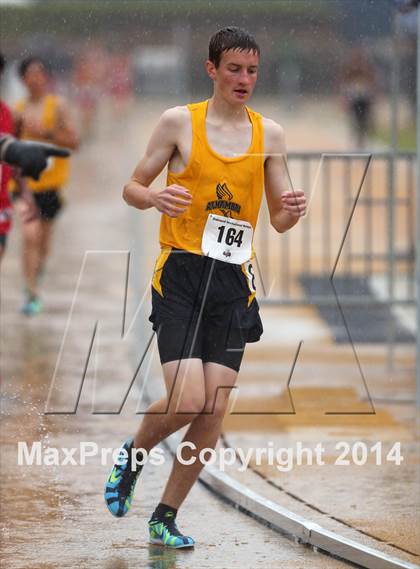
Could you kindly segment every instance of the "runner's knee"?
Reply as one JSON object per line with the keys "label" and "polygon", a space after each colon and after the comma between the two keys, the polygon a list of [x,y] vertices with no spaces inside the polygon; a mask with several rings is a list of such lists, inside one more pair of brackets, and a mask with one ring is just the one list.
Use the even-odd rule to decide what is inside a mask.
{"label": "runner's knee", "polygon": [[198,414],[202,412],[205,404],[205,397],[203,393],[197,390],[197,392],[188,392],[185,390],[186,392],[179,395],[178,398],[173,398],[175,399],[174,403],[173,408],[176,413],[185,413]]}
{"label": "runner's knee", "polygon": [[212,415],[216,419],[220,419],[224,417],[228,404],[229,393],[219,392],[215,402],[214,397],[212,397],[207,399],[205,404],[204,411]]}

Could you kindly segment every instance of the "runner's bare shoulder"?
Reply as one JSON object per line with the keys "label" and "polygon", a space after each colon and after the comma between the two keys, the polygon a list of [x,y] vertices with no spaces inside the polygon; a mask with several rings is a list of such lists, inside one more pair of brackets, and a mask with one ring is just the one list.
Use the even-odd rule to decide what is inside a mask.
{"label": "runner's bare shoulder", "polygon": [[61,96],[56,96],[56,108],[58,113],[68,114],[70,111],[70,106],[69,101],[60,95]]}
{"label": "runner's bare shoulder", "polygon": [[264,144],[265,152],[266,156],[272,153],[285,153],[285,140],[284,129],[280,124],[269,118],[263,116],[262,120],[264,132]]}
{"label": "runner's bare shoulder", "polygon": [[189,110],[187,106],[177,106],[167,109],[161,116],[159,123],[158,133],[160,140],[164,139],[167,143],[175,145],[177,147],[182,146],[185,142],[191,138],[191,119]]}
{"label": "runner's bare shoulder", "polygon": [[181,128],[189,124],[191,120],[190,117],[190,113],[187,106],[178,106],[167,109],[162,115],[161,120],[169,127]]}

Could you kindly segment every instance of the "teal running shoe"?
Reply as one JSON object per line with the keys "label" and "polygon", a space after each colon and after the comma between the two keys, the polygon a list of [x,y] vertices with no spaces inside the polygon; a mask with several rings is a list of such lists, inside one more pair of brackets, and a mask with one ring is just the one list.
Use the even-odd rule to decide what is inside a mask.
{"label": "teal running shoe", "polygon": [[[138,466],[136,470],[131,470],[131,451],[133,443],[132,437],[124,443],[120,450],[119,456],[106,482],[104,496],[106,504],[111,514],[117,517],[122,517],[127,514],[131,506],[133,496],[136,483],[142,467]],[[124,450],[129,454],[127,459]]]}
{"label": "teal running shoe", "polygon": [[40,313],[42,309],[42,304],[39,298],[34,296],[30,296],[32,297],[28,297],[22,307],[21,312],[27,316],[32,316]]}
{"label": "teal running shoe", "polygon": [[152,518],[149,522],[149,538],[150,543],[163,545],[170,548],[185,548],[194,547],[194,541],[192,537],[182,535],[177,527],[174,517],[172,512],[167,512],[165,516],[165,521]]}

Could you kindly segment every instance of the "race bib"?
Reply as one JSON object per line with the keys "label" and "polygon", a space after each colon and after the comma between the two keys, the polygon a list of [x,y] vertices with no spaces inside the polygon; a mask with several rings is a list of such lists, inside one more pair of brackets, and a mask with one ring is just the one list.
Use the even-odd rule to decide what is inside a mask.
{"label": "race bib", "polygon": [[252,255],[252,246],[253,230],[252,225],[248,222],[213,214],[209,214],[203,234],[201,247],[203,255],[234,264],[241,264],[251,259]]}

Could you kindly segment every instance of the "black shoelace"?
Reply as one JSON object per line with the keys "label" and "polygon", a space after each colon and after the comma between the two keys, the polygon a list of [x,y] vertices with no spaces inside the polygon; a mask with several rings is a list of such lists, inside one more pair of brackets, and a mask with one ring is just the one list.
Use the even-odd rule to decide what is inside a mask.
{"label": "black shoelace", "polygon": [[121,481],[119,485],[119,492],[120,496],[126,498],[131,492],[133,486],[137,479],[139,472],[133,471],[130,469],[126,469],[122,475]]}
{"label": "black shoelace", "polygon": [[120,496],[126,498],[130,494],[133,487],[140,473],[142,466],[137,467],[137,470],[132,471],[131,464],[131,455],[129,454],[126,467],[123,472],[121,477],[121,481],[119,485],[119,490]]}

